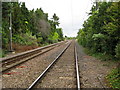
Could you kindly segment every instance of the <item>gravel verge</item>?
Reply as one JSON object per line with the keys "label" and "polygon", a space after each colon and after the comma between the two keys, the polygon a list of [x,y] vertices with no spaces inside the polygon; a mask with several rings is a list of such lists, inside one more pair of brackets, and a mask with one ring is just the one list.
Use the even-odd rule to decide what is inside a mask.
{"label": "gravel verge", "polygon": [[111,71],[111,69],[115,67],[116,65],[116,64],[108,60],[109,61],[105,61],[99,60],[95,58],[84,53],[83,48],[82,46],[78,45],[78,43],[77,43],[76,47],[77,46],[78,57],[79,65],[80,75],[81,79],[80,77],[81,83],[81,88],[110,88],[105,84],[107,84],[105,80],[106,75]]}

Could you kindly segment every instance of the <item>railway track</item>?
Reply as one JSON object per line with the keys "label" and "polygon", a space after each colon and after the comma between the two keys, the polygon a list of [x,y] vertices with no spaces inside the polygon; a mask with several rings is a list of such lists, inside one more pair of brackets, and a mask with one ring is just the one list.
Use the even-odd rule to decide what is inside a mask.
{"label": "railway track", "polygon": [[[78,58],[77,54],[76,45],[74,41],[70,42],[66,42],[65,45],[66,47],[62,50],[63,49],[59,50],[62,52],[53,60],[52,58],[53,62],[52,63],[48,65],[48,63],[45,67],[47,66],[46,70],[45,68],[38,73],[41,73],[37,79],[35,79],[38,75],[32,80],[30,80],[30,83],[26,86],[28,87],[27,90],[29,90],[39,88],[69,88],[76,89],[80,90],[82,86],[82,83],[80,86],[80,80],[79,73],[80,73],[78,69],[79,69],[78,64]],[[39,55],[47,52],[51,50],[56,47],[60,46],[60,45],[64,42],[58,43],[47,46],[38,49],[34,49],[37,50],[35,54],[35,50],[27,51],[33,54],[29,54],[27,52],[23,52],[26,54],[27,53],[28,55],[23,56],[20,54],[9,58],[12,58],[13,62],[8,58],[9,61],[2,64],[6,66],[6,69],[4,69],[4,67],[2,72],[6,71],[18,65]],[[103,89],[105,89],[104,84],[103,86],[102,82],[99,77],[97,77]],[[19,57],[19,55],[21,56],[23,57]],[[31,75],[33,73],[29,74]],[[31,52],[33,51],[34,53]],[[14,60],[15,57],[15,62]],[[34,81],[33,83],[31,82]],[[30,55],[30,57],[28,56]],[[1,59],[3,60],[5,59]],[[5,61],[1,61],[3,62]],[[30,72],[32,71],[28,71]],[[18,57],[20,58],[17,58]]]}
{"label": "railway track", "polygon": [[[75,46],[73,41],[69,43],[68,44],[62,51],[54,60],[39,76],[28,88],[27,90],[30,90],[36,88],[74,88],[80,90],[80,84],[79,73],[78,66],[77,55],[76,46]],[[69,55],[68,53],[69,51]]]}
{"label": "railway track", "polygon": [[10,70],[11,68],[15,68],[14,67],[19,65],[29,60],[38,56],[51,50],[54,49],[54,48],[59,46],[63,44],[65,42],[60,42],[58,43],[57,43],[46,46],[31,50],[18,54],[13,56],[2,58],[0,63],[2,64],[2,71],[0,72],[4,72]]}

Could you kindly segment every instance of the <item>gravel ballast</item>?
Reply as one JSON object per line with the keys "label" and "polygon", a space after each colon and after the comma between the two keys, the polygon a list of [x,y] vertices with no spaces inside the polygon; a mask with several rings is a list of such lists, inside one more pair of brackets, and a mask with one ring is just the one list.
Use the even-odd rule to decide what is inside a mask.
{"label": "gravel ballast", "polygon": [[28,88],[31,84],[42,72],[54,59],[62,50],[67,44],[67,43],[62,44],[64,45],[59,46],[48,52],[43,54],[28,61],[18,66],[17,67],[12,69],[8,72],[3,73],[2,76],[2,88]]}
{"label": "gravel ballast", "polygon": [[62,88],[60,89],[65,88],[76,88],[76,81],[75,66],[74,51],[74,42],[73,40],[71,44],[68,48],[58,60],[45,76],[42,80],[35,88]]}

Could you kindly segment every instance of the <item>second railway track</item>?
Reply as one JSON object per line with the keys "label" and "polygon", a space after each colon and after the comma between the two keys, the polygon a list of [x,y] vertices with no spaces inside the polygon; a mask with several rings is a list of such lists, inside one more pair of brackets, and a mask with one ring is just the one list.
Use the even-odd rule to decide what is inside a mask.
{"label": "second railway track", "polygon": [[60,43],[57,43],[43,47],[31,50],[26,52],[20,53],[20,54],[9,57],[3,58],[0,63],[2,63],[2,71],[0,72],[4,72],[10,70],[12,68],[13,68],[18,65],[27,61],[28,60],[29,60],[37,56],[47,52],[55,48],[56,47],[60,46],[63,42],[58,42]]}
{"label": "second railway track", "polygon": [[70,42],[64,49],[55,59],[43,72],[29,87],[27,90],[33,89],[36,88],[69,88],[76,89],[80,90],[80,86],[79,73],[77,61],[77,54],[76,50],[75,43],[73,40],[71,44]]}

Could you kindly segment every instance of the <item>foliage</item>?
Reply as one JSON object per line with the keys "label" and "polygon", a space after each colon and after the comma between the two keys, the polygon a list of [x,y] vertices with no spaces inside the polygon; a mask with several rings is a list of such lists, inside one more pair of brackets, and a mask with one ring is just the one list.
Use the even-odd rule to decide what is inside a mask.
{"label": "foliage", "polygon": [[105,61],[108,60],[114,59],[112,55],[110,55],[103,53],[95,53],[95,50],[91,49],[93,50],[87,49],[89,48],[84,48],[85,53],[98,59],[101,60]]}
{"label": "foliage", "polygon": [[58,41],[63,41],[64,40],[63,35],[62,28],[57,28],[57,32],[59,36],[58,39]]}
{"label": "foliage", "polygon": [[0,58],[4,57],[3,52],[4,51],[0,50]]}
{"label": "foliage", "polygon": [[57,32],[54,32],[53,35],[49,36],[48,40],[50,40],[48,41],[54,43],[58,41],[59,36]]}
{"label": "foliage", "polygon": [[32,36],[32,33],[30,31],[28,34],[28,32],[24,34],[22,34],[14,35],[13,39],[14,43],[18,43],[22,45],[36,45],[37,47],[38,43],[37,45],[37,40],[36,36]]}
{"label": "foliage", "polygon": [[96,55],[98,53],[100,57],[101,55],[103,56],[107,55],[111,57],[113,57],[110,59],[114,58],[115,57],[119,59],[120,59],[120,51],[119,49],[120,45],[117,43],[120,43],[120,32],[119,28],[120,28],[119,24],[119,20],[120,8],[118,8],[118,7],[120,3],[120,2],[101,2],[97,3],[97,5],[93,5],[92,10],[91,8],[91,13],[88,14],[90,15],[89,18],[84,22],[83,27],[83,28],[79,30],[77,38],[79,43],[90,50],[90,52]]}
{"label": "foliage", "polygon": [[[49,19],[48,21],[48,13],[44,13],[44,11],[40,8],[35,9],[37,10],[28,10],[24,2],[23,3],[13,2],[12,3],[8,2],[3,2],[2,5],[2,38],[3,44],[2,42],[3,49],[7,50],[9,44],[9,32],[10,34],[9,30],[10,24],[9,18],[10,20],[10,14],[11,12],[12,24],[12,30],[13,38],[12,36],[13,42],[13,43],[17,43],[23,45],[39,45],[48,43],[52,43],[63,40],[63,36],[62,29],[56,27],[59,26],[59,18],[55,13],[50,21]],[[49,42],[49,37],[50,39],[51,42]]]}
{"label": "foliage", "polygon": [[116,49],[115,47],[116,57],[120,59],[120,44],[117,44]]}
{"label": "foliage", "polygon": [[76,39],[76,37],[66,37],[67,41],[68,40]]}
{"label": "foliage", "polygon": [[105,78],[107,78],[109,82],[111,87],[113,88],[120,89],[120,74],[119,70],[120,68],[115,68],[117,69],[113,69],[109,75],[107,75],[107,77]]}

